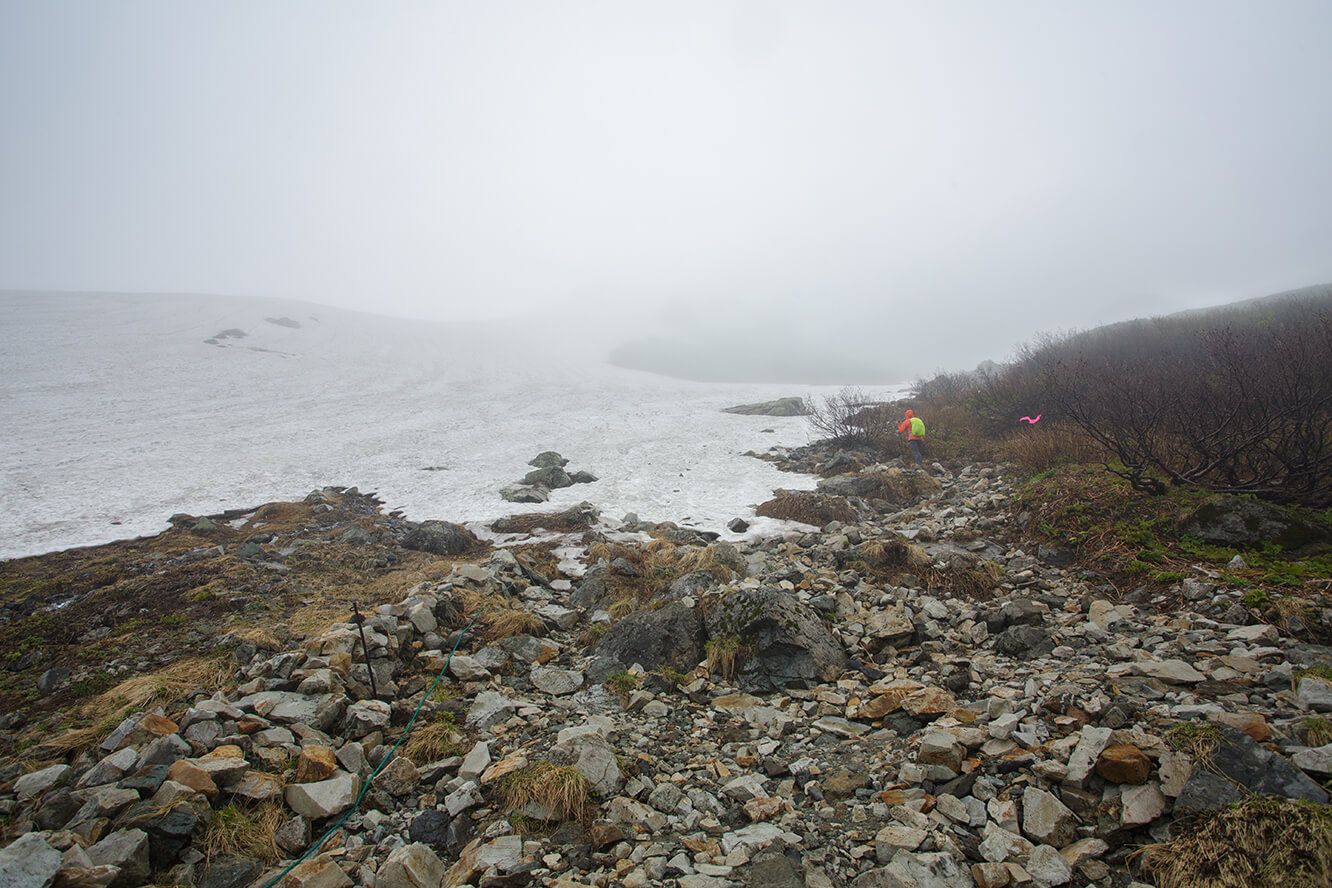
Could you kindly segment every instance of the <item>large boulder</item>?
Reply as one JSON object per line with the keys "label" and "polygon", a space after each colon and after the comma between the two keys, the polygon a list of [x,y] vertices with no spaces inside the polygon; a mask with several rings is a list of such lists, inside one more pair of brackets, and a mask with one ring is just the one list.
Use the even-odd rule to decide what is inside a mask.
{"label": "large boulder", "polygon": [[403,539],[402,545],[406,548],[444,556],[461,554],[479,542],[475,535],[465,528],[450,522],[435,520],[428,520],[413,527]]}
{"label": "large boulder", "polygon": [[655,611],[640,611],[630,614],[610,628],[603,637],[596,651],[597,655],[613,659],[628,665],[638,664],[648,671],[668,666],[682,672],[689,672],[703,659],[704,635],[703,621],[698,608],[691,608],[678,601]]}
{"label": "large boulder", "polygon": [[562,468],[568,464],[569,460],[561,456],[558,452],[552,451],[544,451],[528,462],[528,465],[538,468]]}
{"label": "large boulder", "polygon": [[543,468],[535,469],[524,476],[522,483],[530,485],[540,485],[550,489],[558,489],[572,486],[574,482],[570,475],[562,468],[558,466],[550,466]]}
{"label": "large boulder", "polygon": [[737,678],[744,690],[767,691],[791,687],[804,688],[838,679],[846,664],[845,652],[816,611],[790,594],[772,587],[738,590],[726,596],[710,612],[707,619],[708,634],[713,640],[734,638],[748,650],[748,656]]}
{"label": "large boulder", "polygon": [[1198,764],[1176,801],[1174,809],[1177,813],[1218,810],[1251,794],[1307,800],[1318,804],[1326,804],[1329,800],[1329,793],[1282,756],[1263,747],[1242,731],[1220,723],[1221,739],[1211,753],[1209,764]]}
{"label": "large boulder", "polygon": [[603,610],[609,607],[614,600],[615,594],[614,590],[600,578],[596,576],[587,576],[573,591],[569,597],[569,605],[587,611]]}
{"label": "large boulder", "polygon": [[[15,888],[46,888],[51,885],[61,865],[61,854],[36,833],[26,833],[0,851],[0,883]],[[144,876],[149,874],[145,866]],[[146,865],[146,845],[144,853]]]}
{"label": "large boulder", "polygon": [[1328,540],[1332,532],[1327,526],[1314,524],[1276,505],[1234,497],[1219,497],[1197,509],[1182,523],[1181,532],[1195,536],[1208,543],[1239,548],[1256,546],[1266,542],[1273,542],[1285,549],[1297,549],[1313,543]]}

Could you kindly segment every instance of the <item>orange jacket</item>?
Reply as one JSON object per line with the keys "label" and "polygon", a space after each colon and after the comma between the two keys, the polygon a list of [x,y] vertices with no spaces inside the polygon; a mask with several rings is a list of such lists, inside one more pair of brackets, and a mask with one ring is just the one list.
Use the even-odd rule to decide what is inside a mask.
{"label": "orange jacket", "polygon": [[923,440],[925,429],[923,421],[915,417],[913,411],[909,409],[905,411],[905,417],[903,421],[898,424],[898,432],[904,433],[910,430],[909,440]]}

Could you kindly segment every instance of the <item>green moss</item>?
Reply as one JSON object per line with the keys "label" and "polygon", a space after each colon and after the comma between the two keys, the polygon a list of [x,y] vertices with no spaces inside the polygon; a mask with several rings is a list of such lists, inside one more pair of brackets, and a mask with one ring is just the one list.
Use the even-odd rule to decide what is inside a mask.
{"label": "green moss", "polygon": [[1266,590],[1260,589],[1247,589],[1240,600],[1245,606],[1253,608],[1264,608],[1271,604],[1271,599]]}

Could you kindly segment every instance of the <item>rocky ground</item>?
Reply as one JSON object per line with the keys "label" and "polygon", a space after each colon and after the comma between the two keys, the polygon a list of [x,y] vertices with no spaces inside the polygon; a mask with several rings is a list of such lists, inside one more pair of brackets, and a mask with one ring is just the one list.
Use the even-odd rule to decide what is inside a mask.
{"label": "rocky ground", "polygon": [[[261,632],[200,633],[195,648],[227,659],[218,680],[159,694],[111,721],[61,735],[36,699],[8,726],[17,754],[0,773],[0,809],[10,844],[0,852],[0,881],[7,885],[407,886],[894,886],[1152,885],[1150,862],[1191,817],[1258,794],[1327,804],[1332,762],[1332,653],[1282,621],[1264,623],[1210,572],[1124,594],[1064,551],[1021,538],[1013,481],[999,465],[914,470],[816,448],[779,457],[791,467],[827,475],[818,493],[778,494],[771,508],[806,517],[839,516],[802,535],[735,545],[674,525],[599,520],[587,508],[510,528],[525,545],[489,551],[439,521],[426,529],[362,506],[360,549],[368,559],[444,558],[392,600],[320,632]],[[252,544],[294,574],[300,521],[265,540],[220,539],[221,554]],[[340,491],[311,494],[322,515],[339,507]],[[51,695],[75,679],[43,670]],[[1304,625],[1330,616],[1305,610]]]}

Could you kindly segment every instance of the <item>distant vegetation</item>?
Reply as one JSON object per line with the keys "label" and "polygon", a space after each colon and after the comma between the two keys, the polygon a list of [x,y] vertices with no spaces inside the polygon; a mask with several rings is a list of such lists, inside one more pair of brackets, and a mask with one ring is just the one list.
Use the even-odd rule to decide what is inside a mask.
{"label": "distant vegetation", "polygon": [[[1038,472],[1062,464],[1098,463],[1144,493],[1163,494],[1174,485],[1218,493],[1249,494],[1272,502],[1325,508],[1332,505],[1332,287],[1321,287],[1216,309],[1124,323],[1073,334],[1043,336],[1021,349],[1013,364],[988,366],[969,373],[943,373],[915,384],[909,403],[929,426],[928,449],[933,459],[990,457],[1019,462]],[[816,429],[837,440],[895,447],[897,410],[867,404],[857,391],[849,390],[815,407],[810,419]]]}

